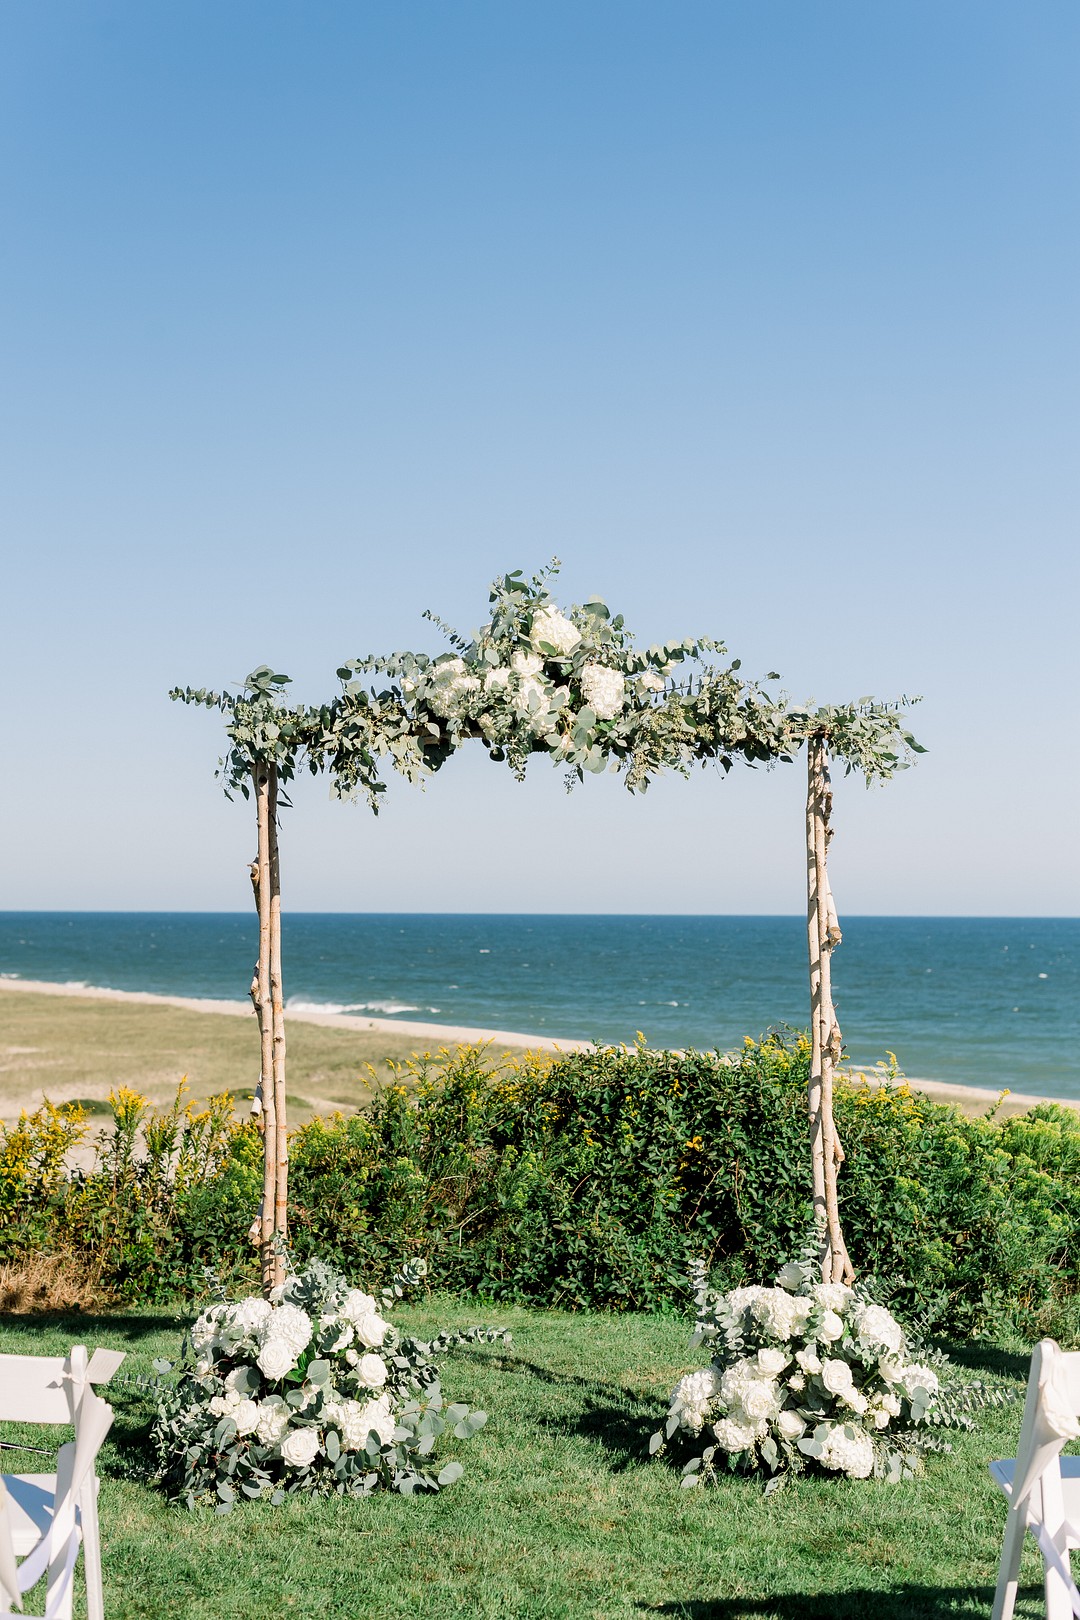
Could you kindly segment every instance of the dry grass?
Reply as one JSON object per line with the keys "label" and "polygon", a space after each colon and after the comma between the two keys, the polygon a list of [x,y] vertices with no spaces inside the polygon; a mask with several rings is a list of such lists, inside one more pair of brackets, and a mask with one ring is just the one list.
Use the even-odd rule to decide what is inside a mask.
{"label": "dry grass", "polygon": [[108,1307],[115,1302],[102,1286],[93,1266],[81,1257],[69,1254],[48,1254],[33,1252],[14,1262],[0,1265],[0,1314],[24,1316],[78,1312],[94,1312]]}
{"label": "dry grass", "polygon": [[[79,1100],[89,1114],[109,1115],[105,1100],[115,1087],[126,1084],[161,1107],[170,1104],[181,1076],[186,1076],[195,1101],[229,1090],[240,1101],[250,1099],[260,1064],[256,1020],[170,1007],[26,993],[0,996],[0,1120],[14,1123],[22,1109],[35,1109],[46,1095],[54,1104]],[[417,1038],[406,1033],[344,1030],[289,1021],[288,1028],[290,1122],[299,1123],[315,1115],[353,1111],[368,1101],[378,1076],[386,1076],[388,1061],[403,1062],[419,1051]]]}

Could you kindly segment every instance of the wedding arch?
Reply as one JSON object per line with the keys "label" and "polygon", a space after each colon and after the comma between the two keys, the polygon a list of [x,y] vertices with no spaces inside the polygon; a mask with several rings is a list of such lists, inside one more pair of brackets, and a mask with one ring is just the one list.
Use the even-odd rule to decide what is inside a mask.
{"label": "wedding arch", "polygon": [[[260,1245],[264,1289],[281,1282],[287,1222],[288,1162],[285,1092],[285,1042],[280,913],[279,812],[298,770],[327,774],[336,797],[365,799],[377,814],[384,789],[383,760],[413,782],[434,773],[466,742],[477,741],[522,779],[531,756],[540,752],[566,766],[569,787],[589,774],[616,769],[631,791],[643,791],[665,769],[687,774],[697,764],[790,764],[805,745],[808,769],[806,810],[807,924],[812,1053],[808,1098],[814,1207],[825,1281],[847,1280],[852,1274],[837,1205],[837,1170],[844,1157],[833,1120],[833,1076],[842,1045],[832,994],[831,959],[841,935],[826,868],[832,809],[830,761],[862,774],[867,783],[889,779],[921,749],[902,721],[909,699],[801,708],[769,690],[775,671],[757,683],[742,679],[739,659],[723,665],[725,645],[709,638],[687,638],[638,650],[620,617],[597,597],[563,611],[550,592],[557,562],[529,580],[519,571],[504,575],[490,587],[488,621],[468,638],[426,613],[448,639],[452,650],[437,657],[411,652],[355,659],[338,668],[341,692],[320,707],[288,705],[289,678],[264,666],[251,673],[239,694],[175,687],[170,697],[223,712],[230,746],[218,769],[227,793],[255,799],[258,853],[250,869],[259,925],[259,955],[250,990],[260,1029],[261,1073],[258,1095],[264,1141],[264,1197],[251,1234]],[[376,691],[373,675],[390,683]]]}

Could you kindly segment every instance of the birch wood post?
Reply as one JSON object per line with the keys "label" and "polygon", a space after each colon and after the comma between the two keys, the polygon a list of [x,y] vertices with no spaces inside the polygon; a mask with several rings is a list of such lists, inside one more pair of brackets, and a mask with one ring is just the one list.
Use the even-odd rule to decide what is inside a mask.
{"label": "birch wood post", "polygon": [[849,1281],[854,1277],[840,1225],[837,1194],[837,1170],[844,1157],[833,1119],[833,1074],[841,1053],[842,1041],[831,992],[831,956],[841,937],[827,873],[827,850],[830,837],[831,791],[826,740],[822,735],[808,738],[808,786],[806,824],[808,896],[808,944],[812,1023],[811,1073],[808,1098],[811,1138],[813,1200],[816,1226],[822,1245],[822,1275],[824,1281]]}
{"label": "birch wood post", "polygon": [[280,1246],[287,1239],[288,1161],[286,1088],[286,1052],[281,943],[280,871],[277,821],[278,801],[277,770],[272,767],[270,773],[268,817],[270,898],[270,979],[272,1026],[272,1080],[274,1099],[274,1130],[272,1147],[268,1133],[266,1149],[267,1161],[273,1152],[274,1172],[273,1231],[276,1238],[274,1262],[274,1287],[284,1281],[284,1259]]}
{"label": "birch wood post", "polygon": [[259,761],[253,768],[258,830],[258,853],[252,868],[252,880],[259,922],[259,957],[250,992],[259,1024],[261,1052],[260,1090],[261,1103],[260,1128],[263,1134],[264,1158],[263,1192],[259,1215],[251,1230],[259,1243],[263,1288],[266,1293],[275,1285],[278,1265],[274,1244],[276,1189],[276,1098],[274,1080],[274,1026],[271,969],[272,920],[271,915],[271,836],[272,816],[271,811],[273,767]]}

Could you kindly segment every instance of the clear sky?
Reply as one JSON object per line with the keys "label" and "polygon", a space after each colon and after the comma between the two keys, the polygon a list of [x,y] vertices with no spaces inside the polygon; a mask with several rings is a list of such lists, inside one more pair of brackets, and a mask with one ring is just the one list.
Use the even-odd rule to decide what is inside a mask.
{"label": "clear sky", "polygon": [[[233,683],[263,660],[291,673],[302,698],[329,696],[340,660],[371,651],[441,645],[420,612],[429,606],[466,631],[482,621],[491,576],[561,556],[566,601],[602,594],[646,642],[699,632],[724,638],[750,675],[777,668],[795,698],[923,693],[914,728],[931,750],[914,771],[869,795],[856,780],[838,785],[832,870],[840,913],[1077,914],[1077,840],[1080,14],[1074,0],[548,0],[528,6],[497,0],[7,0],[0,11],[3,633],[0,661],[6,730],[1,908],[240,909],[249,905],[250,816],[214,783],[218,720],[167,703],[169,685]],[[300,782],[285,834],[284,902],[292,909],[793,912],[802,907],[801,767],[663,782],[641,802],[608,777],[565,795],[560,771],[537,759],[523,788],[472,749],[421,792],[395,783],[382,816],[329,802],[322,782]]]}

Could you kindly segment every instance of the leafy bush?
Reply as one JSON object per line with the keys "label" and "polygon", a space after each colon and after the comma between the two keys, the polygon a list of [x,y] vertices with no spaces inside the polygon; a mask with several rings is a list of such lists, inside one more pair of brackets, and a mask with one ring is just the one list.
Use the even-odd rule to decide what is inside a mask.
{"label": "leafy bush", "polygon": [[[772,1276],[804,1236],[810,1213],[806,1093],[810,1052],[805,1038],[769,1036],[734,1056],[609,1049],[489,1065],[481,1051],[466,1049],[399,1070],[364,1112],[305,1124],[291,1139],[291,1242],[297,1257],[319,1256],[350,1272],[387,1280],[405,1254],[427,1259],[441,1286],[491,1299],[625,1310],[679,1310],[690,1263],[702,1254],[722,1290]],[[895,1305],[909,1315],[936,1309],[951,1333],[975,1333],[1010,1322],[1026,1332],[1067,1331],[1078,1287],[1080,1208],[1080,1117],[1050,1103],[1012,1120],[970,1119],[911,1090],[890,1070],[879,1087],[840,1081],[835,1114],[847,1157],[840,1179],[842,1219],[856,1267],[891,1280]],[[64,1174],[64,1153],[86,1126],[64,1110],[41,1110],[0,1139],[0,1264],[32,1249],[90,1255],[104,1290],[129,1301],[198,1291],[207,1264],[232,1277],[254,1276],[254,1253],[245,1237],[261,1191],[261,1142],[252,1123],[233,1123],[227,1098],[199,1113],[179,1101],[161,1122],[148,1120],[142,1100],[121,1092],[114,1100],[115,1123],[92,1170]]]}

